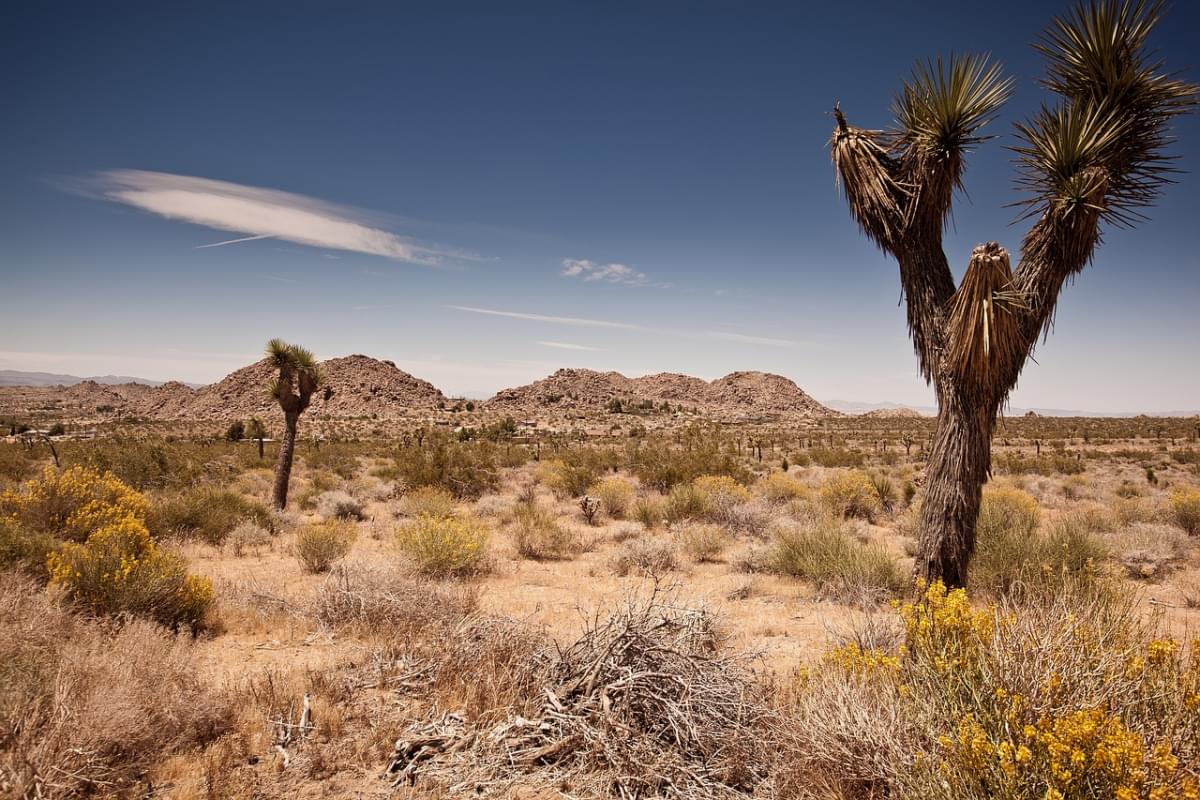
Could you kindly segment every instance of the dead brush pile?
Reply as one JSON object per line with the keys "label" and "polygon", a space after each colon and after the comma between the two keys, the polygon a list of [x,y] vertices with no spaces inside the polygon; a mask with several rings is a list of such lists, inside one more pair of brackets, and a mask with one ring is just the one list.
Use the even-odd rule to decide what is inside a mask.
{"label": "dead brush pile", "polygon": [[556,649],[539,666],[527,713],[488,714],[473,724],[465,715],[434,710],[424,722],[412,725],[397,742],[394,757],[388,769],[396,785],[427,779],[443,784],[449,793],[502,791],[516,783],[554,785],[590,794],[614,796],[700,798],[744,796],[766,780],[771,760],[770,745],[775,727],[764,689],[749,670],[748,657],[727,651],[709,613],[678,605],[657,590],[647,598],[630,598],[609,618],[592,620],[574,645]]}

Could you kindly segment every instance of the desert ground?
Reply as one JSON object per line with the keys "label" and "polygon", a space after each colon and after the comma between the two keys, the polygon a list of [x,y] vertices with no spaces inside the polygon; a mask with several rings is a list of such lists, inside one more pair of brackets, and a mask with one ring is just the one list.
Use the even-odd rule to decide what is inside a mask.
{"label": "desert ground", "polygon": [[[1200,451],[1196,419],[1018,417],[1001,421],[965,607],[958,595],[912,586],[910,576],[930,419],[909,412],[858,416],[803,413],[725,422],[652,404],[617,410],[604,394],[565,412],[542,394],[517,417],[453,401],[417,420],[321,415],[303,419],[287,510],[269,508],[278,443],[242,439],[220,422],[118,418],[66,406],[67,424],[53,436],[25,432],[0,445],[4,516],[0,710],[5,724],[0,783],[11,796],[274,797],[650,797],[875,797],[899,788],[932,796],[946,772],[968,781],[1045,760],[1054,775],[1058,729],[1113,695],[1155,683],[1154,701],[1138,695],[1122,729],[1081,733],[1065,757],[1097,760],[1122,736],[1140,736],[1123,765],[1095,773],[1140,797],[1167,785],[1184,797],[1196,785],[1196,673],[1190,638],[1200,614]],[[1035,732],[1026,744],[1012,732],[1016,763],[994,749],[962,750],[981,711],[912,701],[912,691],[942,668],[961,676],[988,709],[1007,705]],[[123,508],[152,541],[137,559],[104,567],[93,520]],[[142,575],[157,558],[202,586],[199,599],[163,605],[162,575]],[[64,417],[64,404],[41,402],[22,411],[39,426]]]}

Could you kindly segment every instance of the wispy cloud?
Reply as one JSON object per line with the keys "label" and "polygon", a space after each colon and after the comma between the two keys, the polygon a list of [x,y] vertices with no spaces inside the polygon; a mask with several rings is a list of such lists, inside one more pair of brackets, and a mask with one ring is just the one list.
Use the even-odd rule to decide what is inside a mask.
{"label": "wispy cloud", "polygon": [[584,259],[563,259],[560,275],[565,277],[580,278],[586,282],[601,282],[637,286],[644,286],[649,284],[649,279],[647,275],[626,265],[616,263],[600,264]]}
{"label": "wispy cloud", "polygon": [[[593,319],[557,316],[526,312],[518,312],[448,304],[446,308],[472,313],[538,322],[581,327],[593,327],[615,329],[695,339],[720,340],[748,344],[778,347],[797,347],[797,341],[710,330],[698,331],[672,330],[630,323]],[[546,342],[538,342],[551,347],[556,345]]]}
{"label": "wispy cloud", "polygon": [[552,341],[538,341],[537,344],[547,347],[558,349],[573,351],[601,352],[601,348],[577,344]]}
{"label": "wispy cloud", "polygon": [[203,249],[223,246],[227,245],[260,240],[274,237],[273,233],[258,235],[232,239],[203,245],[197,245],[195,249]]}
{"label": "wispy cloud", "polygon": [[706,331],[706,335],[712,338],[735,342],[772,346],[789,347],[797,345],[796,341],[774,338],[764,337],[734,333],[713,331]]}
{"label": "wispy cloud", "polygon": [[550,323],[583,327],[598,327],[629,330],[647,330],[640,326],[632,324],[600,320],[546,315],[534,313],[508,311],[456,305],[447,305],[446,308],[479,314]]}
{"label": "wispy cloud", "polygon": [[92,183],[99,186],[102,196],[166,218],[245,235],[244,237],[200,246],[215,247],[266,238],[274,238],[308,246],[374,255],[398,261],[428,265],[440,264],[444,258],[467,258],[464,254],[445,249],[420,245],[384,229],[367,224],[364,213],[299,194],[223,181],[167,173],[137,170],[114,170],[96,174]]}

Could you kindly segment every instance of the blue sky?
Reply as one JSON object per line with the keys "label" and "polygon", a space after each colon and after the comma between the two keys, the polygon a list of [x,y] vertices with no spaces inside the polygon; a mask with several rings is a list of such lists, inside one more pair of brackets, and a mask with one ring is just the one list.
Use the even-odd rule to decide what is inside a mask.
{"label": "blue sky", "polygon": [[[1012,221],[1011,124],[1041,103],[1040,60],[1029,46],[1056,4],[928,2],[917,13],[898,3],[445,3],[46,3],[9,5],[0,45],[0,279],[0,367],[210,381],[253,359],[270,336],[299,341],[325,357],[361,352],[388,359],[450,392],[481,396],[570,365],[640,374],[668,369],[713,378],[739,368],[784,373],[818,398],[931,404],[906,336],[895,267],[858,233],[837,193],[826,147],[835,100],[856,124],[885,127],[891,95],[916,59],[952,52],[990,51],[1018,79],[1017,92],[970,166],[946,249],[958,272],[976,243],[995,239],[1015,250],[1024,229]],[[1159,411],[1200,407],[1200,283],[1194,221],[1200,201],[1200,127],[1194,115],[1177,124],[1180,178],[1138,229],[1110,231],[1096,261],[1063,295],[1055,333],[1022,377],[1014,406]],[[1153,43],[1170,67],[1200,81],[1193,44],[1200,29],[1200,7],[1178,1]]]}

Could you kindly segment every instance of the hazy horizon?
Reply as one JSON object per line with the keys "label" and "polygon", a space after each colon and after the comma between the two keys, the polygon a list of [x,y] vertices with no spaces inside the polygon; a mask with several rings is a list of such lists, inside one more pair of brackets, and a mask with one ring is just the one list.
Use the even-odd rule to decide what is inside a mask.
{"label": "hazy horizon", "polygon": [[[4,280],[0,368],[208,383],[260,357],[264,342],[275,335],[307,346],[323,358],[359,352],[389,361],[451,394],[481,397],[570,366],[635,375],[674,371],[711,379],[741,369],[787,375],[815,398],[931,407],[906,331],[896,266],[859,233],[838,196],[826,146],[836,100],[858,125],[886,126],[891,97],[916,60],[954,52],[990,51],[1017,80],[1016,94],[971,160],[946,249],[957,275],[975,243],[996,239],[1015,252],[1027,225],[1013,225],[1012,126],[1042,103],[1041,61],[1030,45],[1056,12],[1069,6],[1028,1],[961,12],[961,3],[934,2],[917,15],[893,4],[856,5],[852,21],[837,7],[764,4],[741,10],[720,4],[571,6],[537,4],[339,9],[233,5],[25,6],[13,11],[0,57],[10,116],[0,135],[0,263]],[[1150,413],[1200,407],[1200,270],[1192,231],[1200,197],[1200,121],[1192,114],[1176,125],[1179,180],[1134,230],[1108,230],[1097,259],[1062,295],[1054,332],[1025,369],[1012,406]],[[1167,63],[1197,81],[1191,34],[1200,24],[1200,6],[1173,6],[1151,43]]]}

